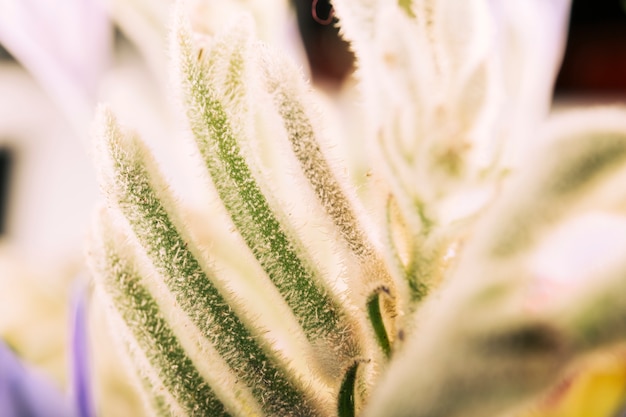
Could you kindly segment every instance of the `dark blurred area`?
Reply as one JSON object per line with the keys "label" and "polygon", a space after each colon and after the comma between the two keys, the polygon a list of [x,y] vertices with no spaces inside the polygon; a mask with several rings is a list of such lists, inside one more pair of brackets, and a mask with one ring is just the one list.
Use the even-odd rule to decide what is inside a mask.
{"label": "dark blurred area", "polygon": [[13,61],[14,60],[10,53],[0,44],[0,61],[5,60],[9,60]]}
{"label": "dark blurred area", "polygon": [[[7,225],[7,219],[8,203],[10,180],[13,163],[13,152],[8,146],[0,146],[0,237],[6,233]],[[10,53],[0,45],[0,61],[14,61],[14,60]]]}
{"label": "dark blurred area", "polygon": [[0,147],[0,236],[6,233],[7,223],[6,225],[7,217],[7,213],[9,191],[12,167],[13,165],[13,153],[11,149],[7,147]]}
{"label": "dark blurred area", "polygon": [[566,51],[564,56],[563,65],[557,80],[556,89],[556,94],[563,93],[581,95],[588,94],[599,95],[626,95],[626,13],[624,9],[625,0],[573,0],[571,20]]}
{"label": "dark blurred area", "polygon": [[[573,0],[572,11],[567,45],[562,66],[556,85],[556,94],[595,95],[626,95],[626,15],[625,8],[626,0]],[[329,0],[291,0],[297,14],[299,27],[311,68],[314,83],[339,84],[352,73],[354,66],[354,58],[347,44],[339,38],[335,19],[329,24],[318,23],[329,16],[330,10]],[[320,19],[315,19],[313,8]]]}
{"label": "dark blurred area", "polygon": [[337,19],[332,16],[332,9],[328,0],[292,0],[292,4],[296,11],[299,29],[310,65],[313,81],[318,84],[329,85],[339,85],[354,71],[354,57],[347,43],[340,38],[337,26]]}

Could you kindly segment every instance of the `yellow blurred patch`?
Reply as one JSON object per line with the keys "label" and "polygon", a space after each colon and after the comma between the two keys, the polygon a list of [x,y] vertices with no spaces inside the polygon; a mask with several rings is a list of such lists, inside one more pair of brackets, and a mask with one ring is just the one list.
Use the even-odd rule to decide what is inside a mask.
{"label": "yellow blurred patch", "polygon": [[566,379],[549,393],[532,412],[525,414],[525,417],[614,417],[626,398],[626,352],[622,347],[621,351],[598,354],[586,360],[574,370],[570,377]]}

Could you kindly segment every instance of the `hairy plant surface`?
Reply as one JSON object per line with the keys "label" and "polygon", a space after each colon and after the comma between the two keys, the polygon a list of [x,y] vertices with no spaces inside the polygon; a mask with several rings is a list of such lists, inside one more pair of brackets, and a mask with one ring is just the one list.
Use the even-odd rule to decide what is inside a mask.
{"label": "hairy plant surface", "polygon": [[[183,200],[170,188],[147,144],[134,132],[124,128],[106,106],[101,106],[96,124],[95,155],[105,201],[92,235],[89,256],[98,296],[107,302],[112,326],[132,361],[146,405],[154,415],[235,416],[495,416],[521,405],[548,389],[574,360],[589,351],[621,341],[626,325],[626,262],[615,256],[583,278],[594,284],[540,306],[532,290],[542,281],[533,264],[553,235],[569,222],[589,215],[609,218],[623,228],[624,197],[621,192],[626,164],[626,110],[600,109],[570,114],[545,122],[551,85],[559,60],[568,2],[510,4],[503,1],[414,0],[395,3],[382,0],[336,0],[335,5],[341,28],[357,55],[368,135],[362,142],[372,150],[372,164],[377,180],[373,198],[360,198],[330,148],[313,95],[296,65],[274,48],[255,39],[253,19],[243,15],[223,31],[211,37],[193,28],[179,4],[170,36],[175,97],[185,117],[180,136],[192,138],[195,151],[188,162],[202,166],[202,182],[214,200],[201,221],[190,221]],[[550,40],[537,47],[527,35],[530,13],[543,12],[537,30]],[[220,230],[209,243],[198,237],[201,229]]]}

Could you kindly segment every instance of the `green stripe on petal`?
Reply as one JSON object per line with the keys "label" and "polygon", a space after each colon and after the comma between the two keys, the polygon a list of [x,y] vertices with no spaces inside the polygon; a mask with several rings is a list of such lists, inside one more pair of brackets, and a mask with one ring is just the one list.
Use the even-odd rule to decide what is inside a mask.
{"label": "green stripe on petal", "polygon": [[[229,97],[241,95],[233,90],[247,87],[241,77],[225,77],[225,81],[232,79],[232,85],[215,86],[210,74],[221,74],[224,81],[222,69],[235,68],[239,71],[240,52],[251,46],[234,44],[240,38],[230,34],[218,44],[229,44],[233,52],[228,62],[220,69],[213,68],[205,62],[199,62],[189,33],[182,23],[175,32],[180,64],[182,87],[192,132],[213,183],[236,228],[294,314],[310,342],[327,356],[336,353],[341,361],[349,360],[358,354],[360,350],[353,337],[353,324],[338,302],[324,286],[318,273],[306,257],[298,242],[287,234],[288,226],[282,224],[273,211],[245,156],[240,142],[245,134],[245,128],[239,125],[246,122],[244,106],[233,105],[230,98],[220,96],[220,91],[230,91]],[[225,50],[218,50],[217,54],[224,54]]]}
{"label": "green stripe on petal", "polygon": [[[379,315],[383,314],[388,318],[397,317],[396,292],[396,285],[381,255],[376,249],[363,227],[353,204],[321,149],[319,139],[314,127],[314,123],[307,111],[307,105],[304,99],[307,92],[304,81],[293,64],[278,54],[266,50],[263,62],[266,82],[285,127],[290,145],[306,179],[313,190],[318,201],[332,221],[349,249],[356,258],[360,269],[351,273],[359,279],[359,287],[365,287],[365,298],[370,292],[384,286],[388,294],[383,303],[383,309],[379,309]],[[372,323],[374,332],[381,348],[388,355],[390,338],[386,338],[387,348],[380,344],[381,340],[375,323]],[[358,300],[365,305],[367,300]],[[393,324],[393,320],[388,320],[389,324]]]}
{"label": "green stripe on petal", "polygon": [[[282,118],[292,150],[298,161],[305,177],[313,189],[318,200],[337,228],[352,252],[363,261],[372,262],[381,262],[380,257],[360,223],[353,205],[322,151],[319,140],[314,128],[314,123],[307,111],[307,105],[303,98],[307,92],[299,71],[290,61],[265,49],[266,54],[263,61],[266,81],[279,113]],[[387,275],[376,278],[389,286],[391,278]]]}
{"label": "green stripe on petal", "polygon": [[215,285],[216,278],[204,270],[190,248],[190,242],[181,235],[172,216],[174,204],[149,152],[134,135],[124,134],[111,114],[104,111],[100,114],[100,127],[101,155],[108,156],[110,161],[101,162],[103,185],[112,205],[119,208],[156,269],[161,276],[167,289],[201,334],[223,358],[237,378],[246,384],[265,412],[274,416],[296,411],[302,415],[320,415],[319,404],[314,404],[313,394],[306,395],[297,381],[293,381],[277,363],[276,358],[270,358],[244,325]]}
{"label": "green stripe on petal", "polygon": [[[98,236],[99,242],[97,250],[98,265],[96,274],[106,291],[112,299],[115,309],[120,315],[137,345],[142,350],[154,373],[175,401],[174,409],[179,408],[191,416],[209,415],[214,416],[229,416],[222,403],[199,373],[170,328],[155,300],[141,283],[141,278],[133,265],[118,252],[116,243],[106,236]],[[172,405],[167,403],[167,396],[154,392],[152,396],[157,410],[165,417],[167,410],[172,410]],[[151,380],[149,385],[154,385]]]}

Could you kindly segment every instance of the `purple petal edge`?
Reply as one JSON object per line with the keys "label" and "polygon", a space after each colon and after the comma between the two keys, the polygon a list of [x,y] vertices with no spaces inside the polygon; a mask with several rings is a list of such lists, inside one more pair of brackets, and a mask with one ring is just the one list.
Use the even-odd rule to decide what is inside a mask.
{"label": "purple petal edge", "polygon": [[0,415],[4,417],[69,417],[74,415],[67,399],[60,389],[50,380],[33,368],[24,365],[4,342],[0,341]]}
{"label": "purple petal edge", "polygon": [[89,365],[88,339],[87,332],[87,290],[86,285],[82,284],[75,293],[72,311],[71,343],[72,390],[74,403],[78,417],[96,417],[93,399]]}

